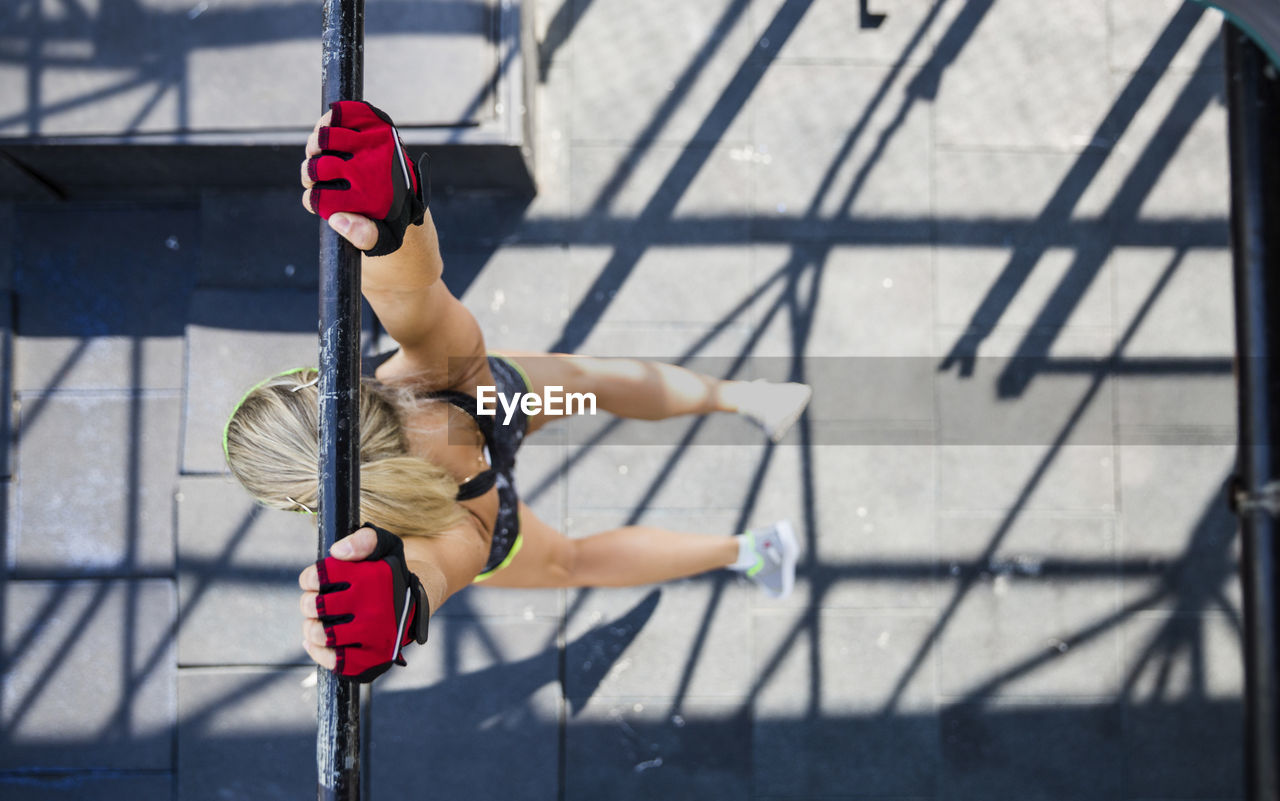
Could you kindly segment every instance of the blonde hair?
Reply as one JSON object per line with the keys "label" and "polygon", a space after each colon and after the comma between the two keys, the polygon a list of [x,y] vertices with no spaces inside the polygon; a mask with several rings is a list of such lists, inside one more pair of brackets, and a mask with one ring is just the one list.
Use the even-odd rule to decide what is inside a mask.
{"label": "blonde hair", "polygon": [[[269,507],[292,511],[314,512],[318,504],[318,372],[311,368],[282,373],[251,389],[229,419],[224,436],[225,455],[233,476],[260,502]],[[360,386],[360,513],[362,521],[372,522],[401,535],[435,536],[456,523],[464,513],[456,501],[458,482],[441,466],[409,454],[403,414],[416,404],[410,390],[385,387],[364,379]]]}

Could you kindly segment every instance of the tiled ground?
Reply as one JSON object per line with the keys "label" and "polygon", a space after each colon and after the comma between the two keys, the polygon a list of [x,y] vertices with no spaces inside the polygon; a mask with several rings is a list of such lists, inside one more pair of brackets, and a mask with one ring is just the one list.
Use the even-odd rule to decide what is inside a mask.
{"label": "tiled ground", "polygon": [[[536,122],[540,195],[532,201],[460,195],[435,199],[450,284],[482,321],[491,346],[709,360],[710,370],[805,378],[817,387],[812,412],[785,444],[771,449],[743,425],[555,426],[526,445],[519,474],[523,494],[543,518],[576,537],[631,521],[719,533],[789,516],[804,534],[805,557],[794,597],[772,603],[725,573],[649,588],[538,593],[475,588],[449,602],[409,665],[374,684],[367,710],[367,797],[506,799],[1228,799],[1241,797],[1241,649],[1235,525],[1219,499],[1234,443],[1225,132],[1217,14],[1176,2],[989,0],[871,3],[866,19],[851,0],[545,0],[528,4],[542,46]],[[294,799],[312,792],[314,678],[299,647],[293,577],[315,548],[306,519],[256,509],[221,471],[218,429],[243,387],[267,372],[314,361],[315,226],[286,185],[274,193],[206,192],[189,205],[0,205],[0,310],[6,315],[3,380],[13,395],[6,469],[0,720],[0,797],[7,799]],[[271,62],[272,42],[243,48]]]}

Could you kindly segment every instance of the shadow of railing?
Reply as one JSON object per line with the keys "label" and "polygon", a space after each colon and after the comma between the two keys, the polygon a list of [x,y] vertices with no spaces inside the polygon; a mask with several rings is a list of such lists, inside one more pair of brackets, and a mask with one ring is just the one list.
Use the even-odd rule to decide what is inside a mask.
{"label": "shadow of railing", "polygon": [[[1031,381],[1054,372],[1077,371],[1090,380],[981,548],[944,571],[932,560],[884,559],[841,564],[818,560],[820,483],[813,452],[822,443],[809,416],[799,422],[800,509],[808,546],[801,572],[810,600],[761,659],[748,691],[709,712],[689,695],[695,669],[706,658],[711,621],[727,599],[724,573],[694,579],[712,586],[695,626],[674,693],[646,717],[634,711],[635,700],[595,695],[607,668],[643,630],[660,597],[655,594],[620,619],[567,644],[558,631],[535,656],[509,663],[482,617],[464,628],[496,665],[470,672],[461,670],[460,637],[449,633],[431,643],[445,653],[449,677],[427,687],[375,693],[374,725],[402,733],[423,770],[478,797],[512,777],[493,768],[493,740],[562,761],[558,781],[572,769],[575,793],[623,798],[681,797],[714,781],[720,794],[838,794],[850,786],[884,795],[930,795],[945,781],[961,795],[1019,795],[1036,785],[1050,798],[1118,796],[1139,779],[1146,794],[1237,796],[1240,700],[1215,696],[1206,677],[1205,615],[1220,615],[1238,632],[1238,614],[1228,596],[1237,570],[1225,509],[1211,499],[1179,557],[1047,558],[1023,582],[1052,585],[1139,581],[1151,584],[1097,620],[1086,621],[1044,653],[1000,665],[963,693],[921,710],[909,693],[963,604],[1001,565],[998,553],[1085,413],[1114,375],[1227,373],[1225,358],[1176,365],[1124,353],[1190,248],[1224,248],[1225,224],[1216,220],[1138,217],[1179,139],[1215,96],[1189,82],[1100,220],[1079,220],[1074,211],[1110,154],[1086,147],[1040,214],[1032,219],[887,218],[849,214],[870,172],[912,109],[935,98],[942,79],[993,5],[993,0],[967,3],[938,37],[924,66],[911,76],[910,59],[926,48],[944,3],[935,3],[865,107],[853,109],[850,127],[802,216],[784,219],[681,217],[675,208],[810,7],[810,0],[788,0],[762,31],[774,46],[743,61],[641,212],[630,219],[605,213],[749,4],[731,0],[700,49],[591,204],[591,222],[527,216],[525,204],[474,212],[460,199],[458,225],[497,226],[532,244],[610,244],[615,249],[562,330],[554,349],[573,350],[599,325],[643,254],[653,246],[739,241],[790,243],[785,261],[673,360],[684,364],[704,351],[717,333],[764,306],[722,377],[738,377],[774,322],[785,324],[791,380],[807,380],[805,356],[832,248],[853,244],[969,247],[1014,242],[1014,253],[939,369],[970,374],[977,353],[1049,247],[1077,247],[1077,259],[1032,326],[1052,335],[1022,342],[1018,353],[1037,367],[996,383],[1003,397],[1019,397]],[[838,586],[866,582],[930,582],[949,596],[896,666],[874,710],[832,713],[824,701],[835,689],[823,663],[823,603]],[[1106,358],[1093,361],[1048,359],[1049,346],[1110,252],[1119,245],[1166,246],[1178,248]],[[1021,705],[1004,697],[1009,686],[1155,608],[1169,608],[1167,618],[1141,646],[1112,698]],[[219,706],[250,703],[281,678],[270,671],[235,683],[185,712],[178,724],[183,745],[249,763],[268,756],[294,775],[283,787],[307,786],[314,775],[312,732],[264,725],[254,734],[226,736],[214,725]],[[273,582],[272,571],[230,567],[241,537],[233,536],[155,648],[142,654],[136,646],[137,595],[125,600],[119,705],[97,739],[129,738],[137,687],[156,671],[212,579],[250,587]],[[1130,125],[1201,13],[1185,6],[1173,18],[1098,129],[1113,138]],[[32,665],[26,655],[62,602],[51,592],[23,630],[5,630],[0,671],[58,676],[59,664]],[[46,690],[5,698],[3,742],[12,759],[39,765],[51,754],[85,747],[74,736],[29,747],[11,736]],[[572,648],[603,654],[568,703],[571,727],[530,700],[545,687],[569,684],[561,655]],[[698,442],[704,422],[693,421],[629,513],[639,520]],[[43,107],[36,84],[29,84],[29,126],[38,131],[40,113],[70,109],[155,78],[170,66],[147,66],[123,84]],[[909,78],[902,101],[845,188],[836,181],[899,80]],[[375,792],[394,797],[419,789],[396,763],[390,737],[372,753]],[[762,444],[736,506],[738,529],[754,515],[778,449]],[[127,531],[138,529],[139,450],[146,424],[135,401],[129,416]],[[809,644],[801,701],[767,697],[790,653]],[[23,409],[18,445],[86,351],[83,344],[70,351],[43,394]],[[206,18],[218,30],[272,30],[280,10],[268,6]],[[574,450],[566,465],[532,485],[529,501],[548,491],[618,430],[610,425]],[[591,4],[563,1],[540,56],[549,62]],[[66,770],[0,770],[0,784],[68,780]],[[30,61],[0,33],[0,62],[27,63],[37,76],[46,56]],[[17,32],[36,44],[63,34],[37,17]],[[1167,763],[1165,751],[1187,752],[1194,743],[1201,775]],[[88,12],[69,1],[67,30],[83,30]],[[152,20],[162,32],[190,20],[185,10]],[[1171,683],[1179,659],[1189,666],[1190,681],[1180,689]],[[71,630],[99,625],[94,601]],[[580,592],[564,619],[581,614],[590,592]],[[126,20],[138,7],[116,2],[108,10]],[[453,714],[448,725],[422,730],[442,710]],[[137,349],[131,365],[135,395],[142,390]],[[12,580],[66,577],[9,570]],[[136,558],[136,540],[129,539],[124,565]],[[835,216],[820,210],[838,194]],[[54,652],[74,645],[68,634]]]}
{"label": "shadow of railing", "polygon": [[[180,8],[148,7],[138,0],[106,0],[93,6],[74,0],[67,0],[50,9],[40,2],[8,3],[0,13],[0,63],[25,67],[25,103],[22,111],[0,116],[0,129],[24,121],[29,136],[42,134],[48,116],[80,110],[142,88],[154,87],[119,134],[135,133],[166,93],[173,91],[178,99],[171,131],[188,131],[192,115],[188,65],[193,51],[317,39],[320,23],[319,8],[312,2],[291,2],[230,6],[199,2]],[[495,5],[481,0],[437,0],[428,4],[407,0],[377,0],[366,5],[365,30],[366,36],[421,34],[464,36],[484,32],[484,20],[496,13]],[[51,69],[75,69],[103,75],[105,86],[55,99],[45,97],[45,72]],[[132,71],[127,77],[115,77],[122,71]]]}

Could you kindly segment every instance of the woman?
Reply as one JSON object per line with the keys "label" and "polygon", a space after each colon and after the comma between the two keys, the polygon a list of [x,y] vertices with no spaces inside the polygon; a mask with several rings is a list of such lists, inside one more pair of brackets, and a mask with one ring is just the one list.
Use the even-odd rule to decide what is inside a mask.
{"label": "woman", "polygon": [[[517,497],[511,475],[519,442],[554,418],[546,413],[497,404],[496,416],[485,415],[474,399],[482,392],[508,400],[526,392],[542,397],[547,386],[595,396],[597,407],[622,417],[656,420],[681,415],[738,411],[759,422],[776,441],[799,416],[810,398],[806,385],[723,381],[664,364],[562,355],[517,353],[487,354],[479,325],[441,281],[443,266],[423,187],[388,116],[364,103],[342,102],[320,119],[308,140],[302,172],[303,204],[364,253],[361,290],[399,350],[367,367],[361,390],[361,516],[371,524],[336,542],[327,558],[301,572],[304,648],[317,663],[350,678],[367,681],[402,659],[399,649],[412,640],[424,641],[430,612],[474,581],[502,587],[626,586],[664,581],[722,568],[744,571],[774,598],[790,593],[798,548],[787,522],[732,537],[685,533],[649,526],[630,526],[571,540],[536,517]],[[272,377],[250,391],[229,419],[223,444],[232,473],[260,502],[276,508],[312,513],[317,503],[317,371],[304,368]]]}

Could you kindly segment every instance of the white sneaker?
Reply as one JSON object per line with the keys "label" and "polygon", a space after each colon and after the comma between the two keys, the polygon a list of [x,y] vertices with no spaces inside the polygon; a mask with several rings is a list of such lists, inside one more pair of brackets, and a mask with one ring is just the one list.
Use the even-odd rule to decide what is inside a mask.
{"label": "white sneaker", "polygon": [[809,385],[795,382],[781,383],[769,382],[761,379],[751,382],[741,401],[737,404],[739,412],[761,426],[774,444],[780,442],[806,409],[812,396],[812,390]]}
{"label": "white sneaker", "polygon": [[741,536],[749,538],[757,555],[756,563],[745,570],[745,575],[760,585],[766,594],[775,599],[786,598],[793,589],[796,565],[799,553],[798,543],[789,521],[782,520],[767,528],[751,530]]}

